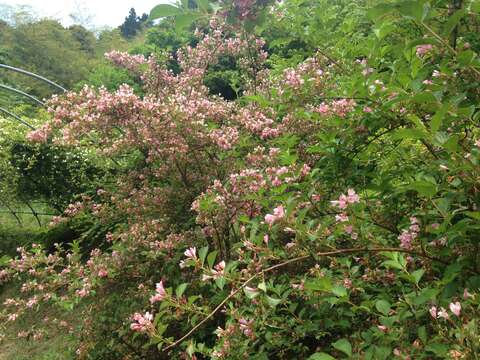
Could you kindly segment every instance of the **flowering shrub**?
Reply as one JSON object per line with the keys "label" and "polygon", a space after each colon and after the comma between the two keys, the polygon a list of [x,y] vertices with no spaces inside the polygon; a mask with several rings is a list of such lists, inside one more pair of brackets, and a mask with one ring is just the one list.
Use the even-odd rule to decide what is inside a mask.
{"label": "flowering shrub", "polygon": [[[370,9],[377,22],[354,50],[356,58],[333,59],[320,50],[298,63],[268,60],[269,43],[215,17],[195,47],[187,47],[176,54],[182,71],[173,74],[160,59],[111,53],[109,59],[141,75],[146,96],[141,97],[125,84],[115,92],[90,87],[49,100],[52,121],[30,139],[92,149],[109,158],[118,180],[66,209],[63,218],[89,214],[100,222],[117,224],[106,237],[107,250],[94,249],[84,262],[77,243],[48,255],[40,246],[24,249],[3,272],[3,278],[20,278],[24,283],[20,297],[6,300],[4,318],[12,322],[45,302],[71,309],[91,297],[96,303],[84,310],[82,336],[77,352],[79,358],[100,358],[96,333],[106,331],[114,344],[109,354],[131,353],[144,358],[227,358],[331,359],[335,358],[384,359],[472,358],[480,351],[478,325],[479,288],[478,243],[478,128],[478,91],[470,83],[479,81],[479,63],[473,50],[459,50],[450,46],[446,35],[430,25],[435,12],[426,5],[409,2]],[[235,103],[210,94],[203,81],[207,71],[224,54],[233,57],[242,71],[247,88]],[[285,15],[270,22],[298,21],[288,2],[277,6]],[[232,10],[251,20],[249,2],[234,2]],[[106,313],[116,301],[123,306],[102,325],[97,313]],[[415,22],[424,32],[421,37],[403,26],[405,21]],[[397,48],[388,44],[400,36],[403,40]]]}

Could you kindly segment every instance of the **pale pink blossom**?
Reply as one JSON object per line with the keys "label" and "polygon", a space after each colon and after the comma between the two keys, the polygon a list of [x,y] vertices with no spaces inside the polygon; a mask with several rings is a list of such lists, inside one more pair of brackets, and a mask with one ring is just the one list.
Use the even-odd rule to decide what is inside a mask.
{"label": "pale pink blossom", "polygon": [[416,53],[419,57],[423,56],[427,54],[431,51],[433,50],[433,46],[430,44],[423,44],[425,45],[420,45],[416,47]]}
{"label": "pale pink blossom", "polygon": [[156,291],[154,295],[150,298],[150,303],[153,304],[157,302],[161,301],[167,297],[167,293],[164,287],[163,282],[164,281],[160,281],[160,282],[156,284]]}
{"label": "pale pink blossom", "polygon": [[449,304],[449,307],[452,313],[458,317],[460,316],[461,310],[461,306],[460,302],[456,301],[458,302],[453,303],[453,302]]}

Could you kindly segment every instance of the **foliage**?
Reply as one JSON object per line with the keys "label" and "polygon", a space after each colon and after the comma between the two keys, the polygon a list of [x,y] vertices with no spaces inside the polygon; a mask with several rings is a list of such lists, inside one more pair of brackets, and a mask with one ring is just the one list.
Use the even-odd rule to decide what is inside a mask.
{"label": "foliage", "polygon": [[126,38],[130,38],[135,36],[141,30],[143,25],[147,22],[148,16],[147,14],[143,14],[141,17],[137,16],[134,8],[131,8],[127,17],[126,17],[124,22],[119,28],[122,34]]}
{"label": "foliage", "polygon": [[[158,5],[149,16],[174,22],[178,32],[210,19],[208,28],[196,29],[194,44],[169,35],[161,40],[173,47],[186,45],[175,53],[176,71],[172,71],[172,58],[159,50],[149,57],[114,51],[106,57],[144,83],[141,94],[125,84],[112,91],[88,86],[48,101],[52,119],[26,137],[32,142],[49,149],[77,149],[109,158],[101,162],[116,178],[70,205],[53,223],[85,222],[93,231],[82,236],[102,239],[84,259],[80,240],[48,250],[40,243],[20,250],[17,258],[4,264],[0,279],[23,281],[23,292],[6,300],[2,315],[9,324],[44,304],[81,312],[83,322],[77,352],[79,359],[117,358],[121,355],[151,359],[245,358],[258,359],[392,359],[470,359],[480,354],[478,316],[480,301],[478,163],[480,159],[480,141],[478,132],[480,65],[477,40],[470,29],[478,27],[479,1],[328,1],[288,0],[281,2],[237,0],[218,8],[216,4],[198,0],[197,7]],[[215,95],[209,80],[218,70],[235,92],[232,99]],[[33,337],[42,331],[34,326],[26,331]],[[96,299],[93,306],[81,308],[88,299]]]}

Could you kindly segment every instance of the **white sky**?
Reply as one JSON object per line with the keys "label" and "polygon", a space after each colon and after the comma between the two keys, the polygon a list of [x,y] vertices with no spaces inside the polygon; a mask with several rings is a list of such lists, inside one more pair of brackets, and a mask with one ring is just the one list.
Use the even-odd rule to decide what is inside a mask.
{"label": "white sky", "polygon": [[102,27],[106,26],[115,27],[120,25],[128,14],[130,8],[134,7],[138,16],[144,13],[149,14],[150,10],[156,5],[162,3],[171,3],[174,1],[164,0],[0,0],[0,4],[14,5],[27,5],[33,7],[38,13],[39,17],[52,17],[60,20],[65,25],[70,25],[72,21],[69,15],[73,13],[79,14],[79,9],[84,18],[91,16],[92,23],[96,27]]}

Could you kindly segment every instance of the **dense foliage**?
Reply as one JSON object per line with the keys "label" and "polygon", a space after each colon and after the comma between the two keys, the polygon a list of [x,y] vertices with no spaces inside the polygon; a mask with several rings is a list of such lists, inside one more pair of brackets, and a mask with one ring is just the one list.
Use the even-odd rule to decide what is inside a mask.
{"label": "dense foliage", "polygon": [[[111,88],[88,86],[48,100],[51,119],[25,137],[39,149],[85,152],[97,158],[109,177],[79,180],[90,188],[53,220],[53,227],[84,220],[88,228],[80,240],[46,249],[44,243],[20,248],[18,257],[4,263],[0,281],[22,281],[21,293],[5,301],[1,315],[7,326],[41,307],[52,306],[77,312],[82,324],[69,330],[80,337],[75,356],[82,359],[332,359],[476,359],[480,353],[479,312],[480,298],[479,231],[479,173],[480,149],[479,122],[480,42],[474,29],[479,27],[480,1],[438,1],[288,0],[281,2],[238,0],[217,4],[199,0],[196,5],[160,5],[152,10],[151,18],[164,17],[164,34],[152,29],[141,55],[114,51],[107,54],[108,60],[127,71],[139,89],[127,84]],[[17,335],[37,340],[46,334],[40,323]],[[87,248],[81,243],[100,234],[103,239]]]}

